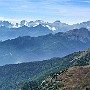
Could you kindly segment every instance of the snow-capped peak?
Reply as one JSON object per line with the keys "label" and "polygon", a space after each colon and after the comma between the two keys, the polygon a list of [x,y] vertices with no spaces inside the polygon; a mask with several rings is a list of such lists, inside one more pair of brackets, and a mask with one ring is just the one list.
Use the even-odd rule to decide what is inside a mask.
{"label": "snow-capped peak", "polygon": [[48,25],[45,26],[49,28],[47,29],[53,30],[53,31],[57,29],[55,27],[51,27]]}

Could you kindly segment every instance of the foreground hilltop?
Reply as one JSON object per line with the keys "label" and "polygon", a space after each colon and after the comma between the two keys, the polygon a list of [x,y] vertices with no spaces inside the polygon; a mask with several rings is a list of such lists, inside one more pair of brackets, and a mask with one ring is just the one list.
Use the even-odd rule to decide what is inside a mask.
{"label": "foreground hilltop", "polygon": [[[90,90],[90,66],[81,66],[83,67],[79,66],[81,67],[72,67],[65,71],[56,73],[52,76],[50,78],[50,76],[43,81],[42,81],[41,85],[37,88],[39,89],[35,89],[35,87],[33,90]],[[23,90],[25,90],[24,86],[22,89]],[[25,89],[27,90],[31,90],[32,89]]]}
{"label": "foreground hilltop", "polygon": [[[63,60],[70,62],[68,67],[67,67],[62,70],[60,68],[55,69],[55,67],[50,74],[45,74],[44,76],[40,77],[37,79],[33,81],[29,81],[22,84],[21,89],[22,90],[90,90],[90,49],[89,49],[86,51],[82,52],[74,53],[63,58]],[[63,65],[68,64],[64,62]],[[61,66],[62,65],[58,66],[61,67]],[[58,69],[58,71],[56,70]]]}
{"label": "foreground hilltop", "polygon": [[[61,72],[68,69],[69,67],[76,66],[82,66],[89,65],[90,63],[90,50],[88,49],[87,51],[79,52],[74,53],[69,55],[62,58],[53,58],[48,60],[33,62],[24,63],[18,64],[14,64],[2,66],[0,68],[0,89],[3,90],[16,90],[16,88],[21,87],[23,82],[28,81],[33,81],[35,82],[34,86],[40,85],[41,82],[49,76],[54,76],[52,75],[58,72]],[[30,83],[29,90],[32,86],[33,88],[33,82],[31,85]],[[28,83],[27,86],[29,85]],[[27,90],[29,89],[24,89]]]}

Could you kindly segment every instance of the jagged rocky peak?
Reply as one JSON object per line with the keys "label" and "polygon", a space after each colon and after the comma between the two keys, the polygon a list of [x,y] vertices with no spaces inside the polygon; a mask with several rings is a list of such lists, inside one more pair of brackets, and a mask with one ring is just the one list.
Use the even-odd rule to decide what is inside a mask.
{"label": "jagged rocky peak", "polygon": [[72,35],[73,34],[81,35],[83,35],[87,36],[84,34],[88,34],[89,32],[89,30],[85,28],[81,27],[83,28],[78,29],[74,29],[67,32],[65,32]]}
{"label": "jagged rocky peak", "polygon": [[81,29],[74,29],[66,32],[65,35],[67,35],[69,39],[74,40],[81,40],[79,41],[86,43],[89,39],[90,41],[90,31],[88,29],[84,28],[79,28]]}
{"label": "jagged rocky peak", "polygon": [[47,28],[55,32],[63,32],[67,31],[78,28],[78,29],[82,27],[87,28],[89,31],[90,29],[90,21],[80,23],[80,24],[69,25],[65,23],[63,23],[59,20],[56,20],[56,21],[52,23],[46,22],[42,20],[29,21],[23,20],[18,23],[16,21],[16,24],[11,23],[8,21],[0,21],[0,27],[5,26],[3,27],[10,28],[18,28],[24,26],[24,25],[28,27],[35,27],[39,25],[40,24],[45,27],[49,27]]}
{"label": "jagged rocky peak", "polygon": [[45,22],[42,20],[37,20],[34,22],[43,23]]}
{"label": "jagged rocky peak", "polygon": [[28,26],[28,22],[26,20],[22,20],[20,23],[20,26],[25,26],[23,25]]}
{"label": "jagged rocky peak", "polygon": [[85,25],[83,24],[87,25],[90,25],[90,21],[88,21],[86,22],[79,23]]}
{"label": "jagged rocky peak", "polygon": [[10,28],[14,25],[12,24],[8,21],[1,21],[0,19],[0,27],[5,26],[3,27]]}

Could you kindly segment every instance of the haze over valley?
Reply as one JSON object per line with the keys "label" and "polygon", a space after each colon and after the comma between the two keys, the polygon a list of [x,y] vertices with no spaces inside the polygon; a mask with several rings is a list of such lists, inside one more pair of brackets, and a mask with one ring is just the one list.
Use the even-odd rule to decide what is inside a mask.
{"label": "haze over valley", "polygon": [[0,90],[90,90],[90,0],[0,0]]}

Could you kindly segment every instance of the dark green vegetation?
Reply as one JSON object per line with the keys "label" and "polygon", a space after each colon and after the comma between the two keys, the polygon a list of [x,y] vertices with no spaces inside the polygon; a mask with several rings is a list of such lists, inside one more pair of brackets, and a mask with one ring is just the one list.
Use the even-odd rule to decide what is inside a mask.
{"label": "dark green vegetation", "polygon": [[[90,47],[90,31],[84,28],[80,28],[82,29],[77,29],[71,30],[67,32],[63,33],[49,34],[44,36],[34,37],[27,36],[21,37],[15,38],[17,39],[8,40],[1,42],[0,43],[0,65],[10,64],[14,64],[19,61],[20,62],[35,61],[48,59],[54,57],[62,57],[74,52],[79,51],[85,50]],[[21,27],[24,28],[26,27]]]}
{"label": "dark green vegetation", "polygon": [[[74,66],[78,66],[89,65],[90,59],[90,50],[86,50],[88,51],[74,53],[62,58],[53,58],[49,60],[41,61],[27,63],[17,64],[9,65],[1,66],[0,69],[0,89],[3,90],[14,90],[18,87],[20,87],[27,88],[22,90],[28,90],[28,87],[30,90],[34,90],[29,88],[34,88],[38,86],[38,84],[39,86],[41,82],[49,76],[51,77],[52,76],[57,72],[58,72],[62,71],[61,72],[68,69],[69,67]],[[25,86],[22,86],[22,83],[26,81],[29,81],[23,85]]]}
{"label": "dark green vegetation", "polygon": [[82,66],[82,67],[80,66],[78,67],[73,67],[66,70],[62,72],[58,72],[56,73],[52,76],[47,77],[46,79],[42,81],[40,85],[36,84],[38,83],[32,82],[27,82],[22,85],[21,90],[90,90],[90,66]]}
{"label": "dark green vegetation", "polygon": [[[87,65],[90,65],[90,50],[82,52],[74,53],[63,58],[63,60],[65,60],[72,63],[69,63],[70,66],[67,67],[66,68],[62,70],[58,69],[59,71],[57,71],[54,69],[53,68],[52,73],[48,74],[48,77],[47,74],[45,74],[46,76],[39,77],[38,79],[32,81],[26,82],[23,84],[22,83],[21,90],[89,90],[90,88],[90,66]],[[75,66],[73,67],[72,68],[71,66]],[[69,68],[68,70],[68,67],[71,67]],[[61,68],[61,65],[60,66]]]}
{"label": "dark green vegetation", "polygon": [[[48,75],[51,71],[51,74],[53,69],[57,70],[60,69],[62,70],[69,66],[69,62],[63,61],[59,58],[56,59],[53,59],[45,61],[37,62],[24,63],[15,65],[8,65],[1,67],[0,68],[0,82],[1,80],[0,85],[0,89],[5,90],[10,90],[16,88],[18,85],[19,84],[25,81],[29,80],[34,79],[42,75],[47,72]],[[61,68],[60,66],[61,64]]]}

